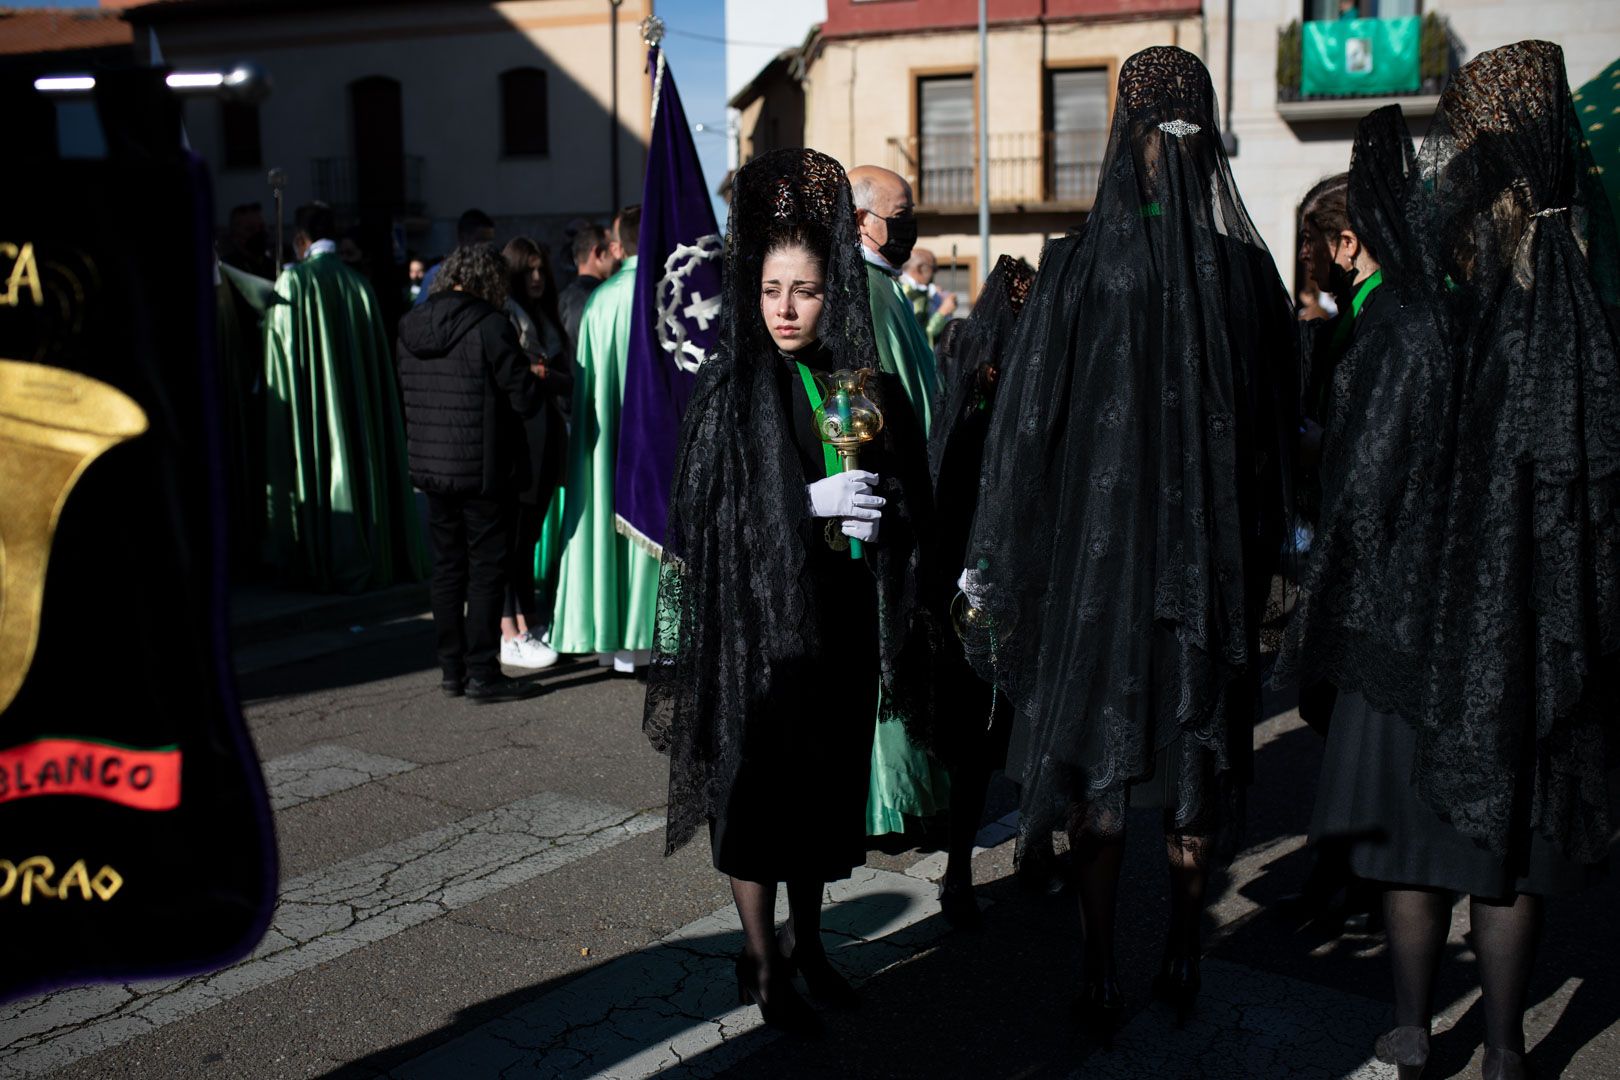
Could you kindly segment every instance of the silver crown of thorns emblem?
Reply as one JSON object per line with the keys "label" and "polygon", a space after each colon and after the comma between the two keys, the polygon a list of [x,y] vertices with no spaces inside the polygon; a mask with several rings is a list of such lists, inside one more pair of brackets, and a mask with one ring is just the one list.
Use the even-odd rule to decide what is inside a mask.
{"label": "silver crown of thorns emblem", "polygon": [[706,358],[706,350],[690,341],[688,322],[695,323],[699,331],[705,332],[720,317],[720,295],[707,297],[694,290],[688,295],[688,278],[705,262],[719,259],[723,249],[723,240],[717,233],[699,237],[693,244],[678,244],[665,260],[664,271],[657,284],[655,296],[657,307],[657,332],[660,345],[682,370],[695,373]]}

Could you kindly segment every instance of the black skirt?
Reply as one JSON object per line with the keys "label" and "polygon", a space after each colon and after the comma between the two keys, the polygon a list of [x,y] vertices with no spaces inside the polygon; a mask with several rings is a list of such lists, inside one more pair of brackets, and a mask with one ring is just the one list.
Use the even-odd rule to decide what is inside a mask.
{"label": "black skirt", "polygon": [[1411,778],[1417,733],[1405,719],[1373,709],[1359,693],[1341,693],[1333,712],[1311,830],[1312,843],[1331,839],[1348,843],[1351,866],[1362,878],[1398,885],[1444,889],[1489,899],[1506,899],[1520,893],[1545,896],[1569,895],[1587,886],[1601,874],[1607,863],[1588,865],[1569,860],[1550,840],[1526,828],[1512,852],[1505,856],[1486,849],[1451,827],[1415,794]]}

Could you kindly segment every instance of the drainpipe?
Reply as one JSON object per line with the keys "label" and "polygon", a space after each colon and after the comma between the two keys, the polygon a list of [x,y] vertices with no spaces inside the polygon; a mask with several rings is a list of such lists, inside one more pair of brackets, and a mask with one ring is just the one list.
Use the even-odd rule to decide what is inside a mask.
{"label": "drainpipe", "polygon": [[1238,142],[1233,128],[1234,80],[1235,27],[1237,0],[1228,0],[1227,4],[1225,93],[1226,105],[1226,121],[1224,125],[1222,140],[1228,157],[1236,156],[1238,152]]}
{"label": "drainpipe", "polygon": [[618,40],[617,32],[619,8],[623,0],[610,0],[610,71],[611,75],[610,94],[610,186],[612,203],[610,209],[610,214],[616,214],[622,206],[620,180],[619,98]]}
{"label": "drainpipe", "polygon": [[978,275],[982,279],[989,274],[990,244],[988,126],[989,117],[988,91],[987,0],[978,0],[979,63],[979,162],[979,206],[978,210],[981,260]]}

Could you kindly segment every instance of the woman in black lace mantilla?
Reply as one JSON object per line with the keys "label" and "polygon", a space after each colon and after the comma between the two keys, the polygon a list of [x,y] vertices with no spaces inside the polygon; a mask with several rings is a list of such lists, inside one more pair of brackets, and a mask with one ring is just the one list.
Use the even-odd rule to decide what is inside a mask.
{"label": "woman in black lace mantilla", "polygon": [[[926,743],[932,625],[917,602],[920,522],[930,504],[925,442],[900,387],[874,372],[867,385],[885,420],[881,435],[861,452],[859,473],[830,468],[812,418],[815,375],[874,366],[875,348],[848,180],[837,162],[812,150],[782,150],[749,162],[735,177],[725,268],[723,320],[719,348],[701,369],[683,425],[672,493],[644,727],[654,744],[671,755],[667,846],[673,852],[707,822],[716,868],[730,877],[747,944],[736,966],[740,994],[760,1004],[767,1021],[798,1030],[815,1030],[817,1021],[789,980],[801,971],[813,995],[849,1004],[854,993],[827,961],[819,934],[824,885],[865,862],[865,811],[874,723],[882,710],[897,711]],[[779,881],[786,881],[791,918],[779,936],[774,931],[775,894]],[[846,539],[862,540],[862,558],[853,560]]]}
{"label": "woman in black lace mantilla", "polygon": [[1051,243],[1009,349],[1019,358],[1003,375],[993,415],[963,589],[986,618],[973,656],[1020,708],[1013,745],[1023,747],[1021,775],[1023,845],[1067,827],[1079,872],[1086,966],[1080,1010],[1106,1032],[1122,1008],[1113,967],[1113,922],[1127,805],[1162,807],[1172,886],[1171,926],[1157,989],[1185,1012],[1196,992],[1203,889],[1213,862],[1230,852],[1252,759],[1252,728],[1259,714],[1258,630],[1285,527],[1287,461],[1297,421],[1295,337],[1288,296],[1232,180],[1218,129],[1213,89],[1203,64],[1182,49],[1158,46],[1133,55],[1121,69],[1113,129],[1085,235]]}
{"label": "woman in black lace mantilla", "polygon": [[1620,241],[1580,131],[1558,46],[1529,40],[1482,54],[1458,72],[1442,99],[1414,166],[1405,127],[1384,109],[1362,121],[1350,176],[1350,222],[1382,262],[1383,297],[1336,371],[1334,441],[1324,447],[1323,520],[1277,675],[1329,678],[1344,691],[1333,712],[1312,835],[1347,840],[1356,873],[1384,884],[1397,1027],[1378,1041],[1378,1056],[1415,1076],[1427,1059],[1433,988],[1458,892],[1470,895],[1470,943],[1478,957],[1488,1080],[1525,1076],[1523,1015],[1544,898],[1581,889],[1604,861],[1613,829],[1607,771],[1613,755],[1620,625]]}

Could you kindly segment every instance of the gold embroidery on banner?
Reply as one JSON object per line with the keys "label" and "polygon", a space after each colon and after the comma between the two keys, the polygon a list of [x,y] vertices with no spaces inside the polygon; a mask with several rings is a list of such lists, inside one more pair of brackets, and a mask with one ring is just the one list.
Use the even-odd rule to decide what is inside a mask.
{"label": "gold embroidery on banner", "polygon": [[109,448],[142,434],[148,428],[145,412],[124,393],[103,382],[75,372],[39,364],[0,358],[0,715],[11,704],[22,685],[37,647],[46,571],[57,521],[71,491],[88,466]]}
{"label": "gold embroidery on banner", "polygon": [[20,246],[7,242],[0,242],[0,259],[12,259],[11,268],[5,276],[5,287],[0,292],[0,306],[20,306],[24,285],[28,290],[27,295],[36,307],[44,305],[44,291],[32,243],[25,243]]}

